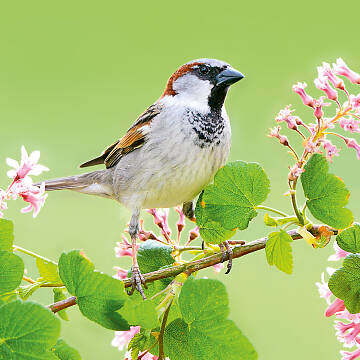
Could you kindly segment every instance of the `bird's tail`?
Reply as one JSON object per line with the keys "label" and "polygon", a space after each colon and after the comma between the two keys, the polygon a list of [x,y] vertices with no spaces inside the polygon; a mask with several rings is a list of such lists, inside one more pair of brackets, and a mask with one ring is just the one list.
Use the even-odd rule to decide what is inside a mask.
{"label": "bird's tail", "polygon": [[[45,182],[45,190],[48,191],[68,189],[71,190],[84,193],[102,196],[112,196],[112,175],[110,169],[103,170],[95,171],[79,175],[72,176],[53,179],[47,180]],[[41,182],[34,184],[36,186],[40,186]]]}

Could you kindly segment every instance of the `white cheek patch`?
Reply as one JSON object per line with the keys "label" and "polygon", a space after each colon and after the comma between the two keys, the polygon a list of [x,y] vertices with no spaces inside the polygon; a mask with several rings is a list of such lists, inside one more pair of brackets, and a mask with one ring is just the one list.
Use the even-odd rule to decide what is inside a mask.
{"label": "white cheek patch", "polygon": [[195,103],[199,106],[200,105],[205,108],[209,110],[208,103],[208,99],[211,93],[213,86],[208,80],[202,80],[194,75],[190,74],[185,74],[176,80],[173,84],[173,88],[176,93],[175,97],[180,101],[188,103]]}

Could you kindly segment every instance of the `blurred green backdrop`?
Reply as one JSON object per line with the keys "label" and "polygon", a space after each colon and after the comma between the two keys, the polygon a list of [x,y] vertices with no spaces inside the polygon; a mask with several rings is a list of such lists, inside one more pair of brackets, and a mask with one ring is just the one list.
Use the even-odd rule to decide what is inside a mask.
{"label": "blurred green backdrop", "polygon": [[[209,1],[203,2],[188,1],[174,2],[168,1],[126,2],[112,0],[96,1],[24,1],[1,2],[0,9],[0,134],[0,186],[7,185],[5,157],[19,158],[22,143],[28,150],[41,149],[41,163],[51,168],[50,177],[63,176],[79,172],[78,164],[98,154],[115,139],[121,136],[138,115],[160,95],[169,76],[180,64],[199,57],[212,57],[226,60],[248,77],[232,88],[227,100],[227,109],[232,121],[233,143],[230,160],[256,161],[264,166],[271,179],[272,193],[267,202],[270,206],[288,206],[287,199],[279,195],[286,191],[286,178],[290,157],[272,140],[264,137],[277,111],[290,102],[301,110],[299,99],[289,90],[295,81],[306,81],[311,84],[320,61],[333,61],[340,56],[356,69],[360,70],[359,26],[350,16],[360,11],[359,0],[347,0],[346,9],[335,7],[330,1],[272,2]],[[294,275],[288,276],[267,265],[264,253],[260,252],[236,261],[231,275],[218,277],[227,284],[231,308],[231,317],[255,345],[261,359],[339,359],[339,348],[331,320],[324,318],[325,301],[319,299],[315,283],[328,265],[327,258],[332,251],[331,246],[323,250],[314,250],[301,241],[294,243],[295,262]],[[16,243],[54,259],[64,250],[81,247],[95,263],[98,269],[111,274],[113,265],[125,265],[115,258],[113,248],[129,218],[129,212],[114,202],[70,192],[50,193],[45,207],[36,219],[18,212],[23,204],[11,203],[6,215],[16,222]],[[114,333],[103,329],[79,315],[76,309],[70,309],[71,322],[63,324],[61,336],[81,352],[83,359],[122,359],[122,355],[110,345]],[[353,151],[346,151],[333,163],[332,170],[341,176],[352,192],[350,206],[358,220],[360,215],[359,165]],[[264,234],[260,216],[249,230],[236,236],[249,241]],[[46,303],[52,302],[47,290],[40,290],[36,298]],[[310,112],[306,110],[299,113],[308,119]],[[203,275],[216,276],[210,270]],[[150,227],[151,218],[144,216]]]}

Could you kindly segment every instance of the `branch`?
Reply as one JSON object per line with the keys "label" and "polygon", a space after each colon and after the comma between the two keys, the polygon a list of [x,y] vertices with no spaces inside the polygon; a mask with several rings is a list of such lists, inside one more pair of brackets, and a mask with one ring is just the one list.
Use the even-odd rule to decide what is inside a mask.
{"label": "branch", "polygon": [[[218,264],[222,262],[222,253],[219,253],[197,260],[163,269],[148,273],[143,275],[147,283],[170,277],[174,277],[183,272],[192,273],[211,266]],[[238,258],[243,256],[265,248],[268,237],[264,237],[242,245],[233,247],[233,259]],[[76,297],[72,297],[65,300],[49,305],[50,310],[56,312],[76,304]],[[297,232],[296,230],[291,230],[287,232],[294,241],[302,238]],[[320,225],[314,225],[310,232],[315,236],[319,234]],[[125,288],[130,287],[131,285],[131,279],[127,279],[123,280]],[[335,236],[337,234],[337,230],[331,230]],[[227,260],[228,254],[225,260]]]}
{"label": "branch", "polygon": [[48,308],[54,313],[56,313],[71,306],[76,305],[76,296],[72,296],[64,300],[62,300],[53,304],[49,305]]}

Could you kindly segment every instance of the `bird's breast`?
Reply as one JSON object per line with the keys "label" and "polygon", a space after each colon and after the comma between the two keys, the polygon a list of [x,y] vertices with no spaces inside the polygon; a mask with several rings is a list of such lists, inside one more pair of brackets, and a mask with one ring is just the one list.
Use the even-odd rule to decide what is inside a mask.
{"label": "bird's breast", "polygon": [[230,148],[231,135],[230,126],[226,120],[223,124],[218,123],[211,125],[206,123],[204,118],[189,118],[190,114],[188,113],[177,119],[165,118],[154,121],[146,143],[141,148],[126,156],[120,163],[122,167],[117,170],[118,174],[125,177],[121,183],[119,193],[121,197],[120,201],[131,208],[131,203],[135,201],[141,202],[141,208],[172,207],[195,198],[200,192],[213,178],[218,169],[225,164]]}

